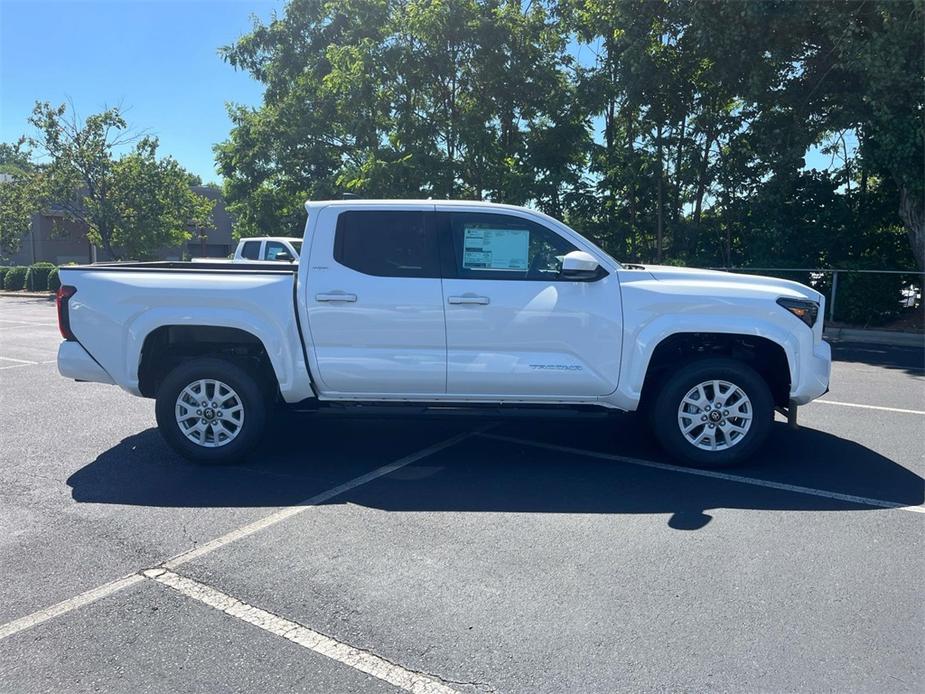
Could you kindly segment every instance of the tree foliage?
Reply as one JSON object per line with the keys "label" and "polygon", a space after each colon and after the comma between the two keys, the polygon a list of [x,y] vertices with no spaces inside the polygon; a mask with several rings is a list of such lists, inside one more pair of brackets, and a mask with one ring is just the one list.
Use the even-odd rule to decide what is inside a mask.
{"label": "tree foliage", "polygon": [[31,217],[38,209],[44,194],[45,180],[42,170],[32,163],[30,151],[24,147],[24,141],[14,144],[0,143],[0,257],[10,257],[18,251],[30,227]]}
{"label": "tree foliage", "polygon": [[[233,130],[215,152],[240,234],[296,230],[303,200],[354,193],[370,197],[459,197],[533,205],[567,220],[620,257],[725,264],[837,264],[845,261],[911,263],[913,255],[923,264],[923,0],[876,0],[723,2],[711,0],[566,0],[524,3],[517,0],[291,0],[282,13],[222,50],[225,60],[265,84],[264,102],[258,109],[230,106]],[[833,165],[822,171],[807,170],[804,158],[811,147],[833,156]],[[895,251],[904,227],[908,242]]]}
{"label": "tree foliage", "polygon": [[46,204],[63,213],[66,218],[88,225],[88,240],[102,246],[111,258],[146,258],[162,248],[180,245],[190,238],[187,225],[209,226],[212,202],[189,189],[194,178],[170,157],[157,158],[158,139],[133,135],[119,109],[114,108],[89,116],[82,122],[64,105],[55,107],[47,103],[37,103],[30,119],[38,134],[31,142],[47,156],[49,161],[44,167],[45,188],[42,192]]}

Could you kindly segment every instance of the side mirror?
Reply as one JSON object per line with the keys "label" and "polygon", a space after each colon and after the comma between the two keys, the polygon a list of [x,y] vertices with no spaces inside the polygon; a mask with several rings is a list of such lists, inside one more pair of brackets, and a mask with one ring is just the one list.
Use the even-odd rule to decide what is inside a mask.
{"label": "side mirror", "polygon": [[287,251],[279,251],[273,260],[277,261],[290,262],[294,262],[294,257]]}
{"label": "side mirror", "polygon": [[560,278],[565,280],[580,281],[591,281],[601,278],[601,269],[597,260],[590,254],[586,252],[576,250],[569,253],[564,256],[560,273]]}

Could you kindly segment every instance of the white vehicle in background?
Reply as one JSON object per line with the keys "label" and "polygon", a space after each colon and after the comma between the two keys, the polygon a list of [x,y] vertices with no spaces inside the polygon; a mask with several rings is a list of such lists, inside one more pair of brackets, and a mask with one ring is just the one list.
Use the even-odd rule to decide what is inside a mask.
{"label": "white vehicle in background", "polygon": [[[235,263],[293,262],[298,262],[303,242],[302,238],[286,237],[271,237],[254,237],[242,238],[239,242],[231,260]],[[226,263],[228,258],[194,257],[191,262]]]}
{"label": "white vehicle in background", "polygon": [[252,237],[240,239],[233,258],[233,262],[240,263],[283,262],[298,262],[303,242],[302,238],[284,237]]}
{"label": "white vehicle in background", "polygon": [[350,201],[308,202],[304,263],[280,263],[276,244],[297,251],[287,239],[243,239],[238,253],[247,263],[127,263],[61,267],[57,309],[63,341],[57,354],[60,374],[78,380],[117,384],[134,395],[156,399],[156,418],[166,441],[188,458],[205,462],[233,462],[254,449],[273,407],[281,403],[309,409],[378,405],[430,407],[588,407],[645,412],[659,442],[676,459],[707,467],[733,464],[751,457],[770,432],[775,407],[795,419],[796,408],[827,392],[832,353],[822,338],[824,297],[810,287],[776,278],[655,265],[622,264],[563,223],[533,210],[478,201]]}

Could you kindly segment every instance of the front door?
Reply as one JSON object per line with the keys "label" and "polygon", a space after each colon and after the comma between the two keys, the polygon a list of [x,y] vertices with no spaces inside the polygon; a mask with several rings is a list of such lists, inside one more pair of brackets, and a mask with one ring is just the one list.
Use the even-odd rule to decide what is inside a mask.
{"label": "front door", "polygon": [[618,278],[605,272],[591,281],[565,281],[559,277],[563,255],[579,249],[559,232],[513,212],[504,214],[463,211],[437,214],[445,241],[444,285],[447,345],[447,392],[452,395],[482,397],[499,396],[541,400],[608,395],[616,388],[619,374],[622,315]]}
{"label": "front door", "polygon": [[445,394],[446,381],[446,339],[438,246],[432,208],[390,206],[385,209],[340,210],[335,207],[322,209],[312,243],[307,284],[308,322],[322,394],[335,397],[339,394],[379,396]]}

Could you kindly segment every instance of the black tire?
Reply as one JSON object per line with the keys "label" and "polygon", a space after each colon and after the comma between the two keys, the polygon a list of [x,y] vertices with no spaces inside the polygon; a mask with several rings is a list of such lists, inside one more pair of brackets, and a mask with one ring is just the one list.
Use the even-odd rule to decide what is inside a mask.
{"label": "black tire", "polygon": [[[159,431],[169,445],[188,460],[203,464],[230,464],[238,462],[247,456],[260,440],[265,426],[267,405],[264,393],[254,375],[233,362],[219,358],[203,357],[182,362],[167,375],[158,388],[155,410]],[[185,388],[201,379],[211,379],[225,384],[234,391],[243,409],[242,423],[231,440],[214,447],[208,447],[195,443],[185,434],[177,420],[178,399]],[[226,426],[215,419],[215,428],[210,428],[211,443],[228,436],[223,429],[217,434],[218,428]]]}
{"label": "black tire", "polygon": [[[756,371],[743,362],[728,358],[708,358],[686,363],[666,378],[661,385],[650,410],[650,425],[661,446],[676,459],[696,467],[715,468],[735,465],[748,459],[760,448],[769,433],[773,417],[773,399],[767,383]],[[698,425],[694,417],[685,421],[696,426],[690,433],[695,437],[701,432],[708,436],[712,433],[719,445],[727,446],[719,450],[705,450],[689,440],[682,431],[679,421],[679,409],[685,396],[700,384],[712,380],[725,381],[741,389],[749,400],[752,418],[745,434],[732,433],[733,444],[718,424],[714,425],[713,432],[707,432],[714,403],[706,402],[711,412],[698,412],[698,417],[707,417],[706,424]],[[728,418],[731,423],[741,426],[742,419]],[[724,426],[728,420],[724,417],[721,422]],[[713,389],[706,388],[709,397]]]}

